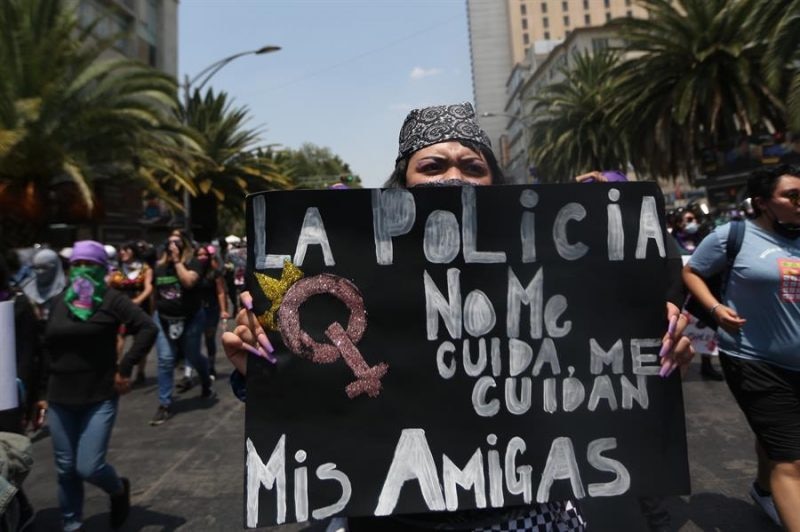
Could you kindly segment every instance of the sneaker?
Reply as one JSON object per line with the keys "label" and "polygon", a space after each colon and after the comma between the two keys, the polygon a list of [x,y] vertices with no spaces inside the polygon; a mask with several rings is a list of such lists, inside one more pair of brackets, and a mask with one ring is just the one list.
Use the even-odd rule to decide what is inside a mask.
{"label": "sneaker", "polygon": [[123,486],[123,490],[121,494],[111,496],[110,499],[111,503],[110,520],[111,527],[115,529],[119,528],[127,520],[130,510],[130,481],[126,478],[122,477],[120,479]]}
{"label": "sneaker", "polygon": [[193,387],[195,383],[191,377],[184,377],[176,386],[176,390],[180,393],[184,393],[188,391]]}
{"label": "sneaker", "polygon": [[758,486],[756,482],[753,482],[749,492],[751,497],[757,505],[774,523],[780,527],[783,526],[772,497],[771,493],[763,490]]}
{"label": "sneaker", "polygon": [[157,426],[162,424],[171,417],[169,409],[167,406],[160,405],[157,410],[156,413],[150,422],[150,426]]}
{"label": "sneaker", "polygon": [[216,393],[212,387],[208,387],[203,389],[200,396],[202,399],[211,400],[215,399],[217,394]]}

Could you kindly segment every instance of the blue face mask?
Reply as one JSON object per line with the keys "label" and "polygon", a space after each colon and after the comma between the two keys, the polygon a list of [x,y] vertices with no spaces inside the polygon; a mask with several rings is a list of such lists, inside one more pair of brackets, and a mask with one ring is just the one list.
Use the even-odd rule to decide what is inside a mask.
{"label": "blue face mask", "polygon": [[698,232],[700,225],[696,222],[692,221],[692,222],[687,223],[684,228],[684,232],[688,234],[695,234]]}

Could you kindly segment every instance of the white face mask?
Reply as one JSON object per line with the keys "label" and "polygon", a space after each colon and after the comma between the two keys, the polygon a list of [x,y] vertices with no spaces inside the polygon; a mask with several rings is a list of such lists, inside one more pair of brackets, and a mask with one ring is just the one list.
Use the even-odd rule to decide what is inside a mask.
{"label": "white face mask", "polygon": [[698,232],[699,228],[699,224],[696,223],[698,222],[693,221],[688,223],[684,226],[684,231],[689,234],[695,234]]}

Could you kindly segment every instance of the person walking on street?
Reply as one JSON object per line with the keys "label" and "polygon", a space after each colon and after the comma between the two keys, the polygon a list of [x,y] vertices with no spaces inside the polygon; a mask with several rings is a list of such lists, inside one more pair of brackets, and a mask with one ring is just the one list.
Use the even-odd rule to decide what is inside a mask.
{"label": "person walking on street", "polygon": [[[700,375],[705,380],[720,381],[725,380],[723,376],[714,366],[712,360],[718,356],[717,344],[715,331],[690,313],[686,311],[684,313],[688,320],[688,324],[685,334],[691,338],[694,349],[701,357]],[[705,224],[698,223],[698,215],[690,210],[682,210],[674,215],[674,219],[672,235],[680,247],[686,264],[701,241],[708,235],[708,231],[704,229]]]}
{"label": "person walking on street", "polygon": [[173,235],[169,237],[162,255],[155,267],[156,310],[154,320],[158,328],[156,347],[158,359],[158,394],[159,406],[150,424],[156,426],[163,424],[171,415],[170,408],[173,395],[176,354],[179,348],[193,368],[198,372],[202,385],[201,398],[212,399],[214,395],[206,357],[202,355],[201,348],[205,318],[199,282],[205,270],[194,255],[194,248],[186,235]]}
{"label": "person walking on street", "polygon": [[745,221],[744,239],[727,276],[727,287],[720,301],[711,291],[705,280],[727,268],[726,244],[731,230],[731,223],[718,227],[700,244],[683,270],[684,281],[693,295],[709,312],[718,323],[720,360],[728,386],[756,436],[759,461],[759,474],[751,489],[751,496],[776,522],[793,531],[800,531],[800,350],[800,191],[800,166],[781,165],[770,169],[755,171],[748,180],[747,188],[755,215],[754,219]]}
{"label": "person walking on street", "polygon": [[[48,356],[47,401],[39,405],[42,410],[50,413],[49,420],[58,477],[58,495],[65,532],[82,531],[83,481],[91,482],[111,496],[111,528],[121,527],[128,515],[130,506],[130,486],[127,479],[119,477],[106,458],[111,433],[117,413],[119,397],[130,390],[130,377],[134,365],[152,348],[158,330],[149,316],[124,295],[106,285],[107,255],[101,243],[93,241],[79,241],[73,245],[67,289],[55,300],[45,332],[45,346]],[[133,343],[118,365],[116,342],[118,329],[123,323],[133,336]]]}
{"label": "person walking on street", "polygon": [[[148,315],[152,315],[153,275],[153,271],[149,265],[143,261],[139,253],[137,242],[127,242],[119,247],[119,268],[112,273],[109,278],[109,285],[130,297],[134,304],[142,308]],[[146,355],[138,364],[134,384],[142,384],[145,380]],[[118,350],[121,356],[124,348],[124,339],[127,333],[123,325],[118,338]]]}
{"label": "person walking on street", "polygon": [[198,260],[205,268],[205,273],[199,282],[205,314],[204,335],[210,375],[212,379],[216,379],[215,361],[217,349],[217,335],[220,318],[227,320],[230,316],[228,309],[228,296],[222,269],[217,258],[215,246],[205,243],[197,247],[196,256]]}

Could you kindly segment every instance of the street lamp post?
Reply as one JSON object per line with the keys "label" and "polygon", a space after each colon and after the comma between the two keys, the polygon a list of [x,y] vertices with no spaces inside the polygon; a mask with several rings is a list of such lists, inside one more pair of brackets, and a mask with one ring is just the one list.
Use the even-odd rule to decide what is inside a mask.
{"label": "street lamp post", "polygon": [[[188,125],[188,111],[191,98],[191,91],[193,87],[195,91],[200,91],[216,73],[228,64],[241,57],[248,55],[261,55],[281,50],[281,46],[267,45],[257,49],[236,53],[219,60],[207,66],[192,78],[186,74],[182,85],[184,98],[184,112],[183,121],[185,125]],[[183,196],[184,216],[184,229],[190,233],[192,224],[191,215],[191,195],[188,190],[184,190]]]}
{"label": "street lamp post", "polygon": [[[522,177],[526,183],[530,181],[528,158],[528,133],[527,129],[530,125],[521,117],[514,114],[490,112],[481,113],[481,117],[505,117],[510,119],[514,122],[518,122],[521,124],[522,130],[521,140],[523,144],[524,163],[524,170],[523,168],[524,175]],[[514,160],[518,157],[513,153],[511,159]]]}

